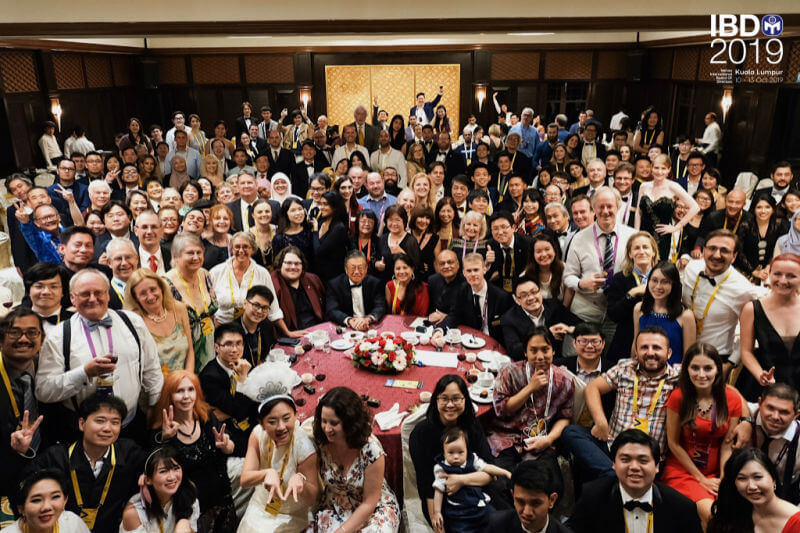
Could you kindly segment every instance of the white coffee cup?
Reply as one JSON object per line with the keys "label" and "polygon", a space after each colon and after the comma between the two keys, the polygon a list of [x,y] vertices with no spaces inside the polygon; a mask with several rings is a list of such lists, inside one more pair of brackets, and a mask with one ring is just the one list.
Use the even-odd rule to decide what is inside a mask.
{"label": "white coffee cup", "polygon": [[313,382],[314,376],[310,373],[303,373],[301,376],[302,383],[306,384],[310,384]]}
{"label": "white coffee cup", "polygon": [[431,397],[432,393],[428,391],[423,391],[421,392],[420,393],[420,400],[422,403],[426,403],[430,402]]}
{"label": "white coffee cup", "polygon": [[274,362],[278,361],[282,362],[286,360],[287,358],[286,354],[284,350],[280,348],[274,348],[269,351],[268,360]]}
{"label": "white coffee cup", "polygon": [[367,337],[372,338],[376,337],[378,335],[378,331],[375,329],[369,329],[367,332]]}
{"label": "white coffee cup", "polygon": [[477,385],[482,388],[491,388],[493,385],[495,379],[493,374],[489,372],[482,372],[478,374],[477,381]]}
{"label": "white coffee cup", "polygon": [[431,336],[426,333],[427,334],[424,334],[420,335],[419,340],[421,344],[426,345],[430,343],[431,337]]}
{"label": "white coffee cup", "polygon": [[466,362],[470,363],[474,363],[475,362],[477,357],[475,353],[467,353],[466,356]]}

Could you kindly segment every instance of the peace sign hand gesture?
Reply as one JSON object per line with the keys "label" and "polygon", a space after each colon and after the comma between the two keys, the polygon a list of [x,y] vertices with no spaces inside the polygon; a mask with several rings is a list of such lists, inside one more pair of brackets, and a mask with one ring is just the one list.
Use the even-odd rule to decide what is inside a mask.
{"label": "peace sign hand gesture", "polygon": [[75,201],[73,192],[68,189],[64,188],[61,184],[57,184],[56,192],[60,194],[68,204],[73,204]]}
{"label": "peace sign hand gesture", "polygon": [[10,441],[11,448],[18,453],[25,454],[29,449],[35,433],[43,420],[43,416],[40,415],[34,423],[30,425],[29,418],[30,415],[28,410],[25,410],[23,416],[21,424],[21,428],[11,434]]}
{"label": "peace sign hand gesture", "polygon": [[174,420],[174,411],[173,406],[170,405],[168,409],[163,409],[162,416],[162,439],[170,439],[175,437],[179,427],[179,423]]}
{"label": "peace sign hand gesture", "polygon": [[22,224],[27,224],[30,220],[30,213],[27,212],[25,204],[19,200],[15,200],[14,204],[16,208],[15,215],[18,221]]}
{"label": "peace sign hand gesture", "polygon": [[110,171],[107,173],[105,178],[107,183],[111,184],[118,179],[119,173],[120,175],[120,170],[113,170],[115,171]]}
{"label": "peace sign hand gesture", "polygon": [[281,482],[280,477],[277,471],[271,468],[267,469],[264,481],[264,487],[269,490],[267,501],[268,503],[273,501],[275,495],[281,496],[280,484]]}
{"label": "peace sign hand gesture", "polygon": [[[280,496],[282,500],[286,501],[291,494],[295,503],[298,502],[298,494],[301,494],[303,492],[304,484],[305,480],[303,476],[296,472],[289,480],[287,484],[286,490]],[[280,494],[280,488],[278,493]]]}
{"label": "peace sign hand gesture", "polygon": [[228,455],[234,451],[234,444],[227,433],[225,432],[226,424],[223,424],[218,432],[215,428],[211,428],[214,434],[215,442],[215,446],[221,450],[224,453]]}

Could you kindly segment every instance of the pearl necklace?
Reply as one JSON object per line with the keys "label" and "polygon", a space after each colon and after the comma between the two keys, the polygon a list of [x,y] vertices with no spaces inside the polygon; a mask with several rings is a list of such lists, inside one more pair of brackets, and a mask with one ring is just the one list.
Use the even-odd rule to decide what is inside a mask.
{"label": "pearl necklace", "polygon": [[148,313],[147,316],[149,319],[156,323],[160,323],[164,321],[167,317],[167,311],[163,309],[163,313],[160,315],[155,315]]}

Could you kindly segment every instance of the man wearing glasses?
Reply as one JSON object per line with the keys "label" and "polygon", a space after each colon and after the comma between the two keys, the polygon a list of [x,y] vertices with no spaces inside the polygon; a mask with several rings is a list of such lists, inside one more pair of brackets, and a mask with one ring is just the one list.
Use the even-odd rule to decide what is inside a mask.
{"label": "man wearing glasses", "polygon": [[31,216],[21,210],[17,210],[15,214],[20,223],[20,230],[26,241],[36,257],[37,261],[57,264],[61,262],[61,257],[58,250],[60,243],[60,236],[63,229],[59,212],[53,204],[41,204],[34,209]]}
{"label": "man wearing glasses", "polygon": [[112,190],[111,197],[112,200],[117,200],[122,202],[126,201],[128,192],[139,189],[140,175],[137,166],[132,163],[125,163],[122,167],[120,177],[121,175],[121,182],[115,180],[111,185]]}
{"label": "man wearing glasses", "polygon": [[[243,358],[253,367],[267,360],[267,356],[275,342],[272,323],[267,319],[274,299],[273,293],[265,285],[255,285],[247,291],[242,316],[240,320],[243,331],[244,347]],[[282,318],[279,322],[283,322]]]}
{"label": "man wearing glasses", "polygon": [[[80,212],[86,210],[90,205],[90,201],[88,193],[88,186],[76,181],[76,166],[74,162],[70,160],[63,160],[58,163],[57,172],[57,178],[53,184],[47,188],[48,195],[51,197],[53,203],[60,212],[66,214],[70,212],[69,205],[70,201],[68,197],[71,194]],[[78,220],[66,220],[67,225],[78,224]]]}

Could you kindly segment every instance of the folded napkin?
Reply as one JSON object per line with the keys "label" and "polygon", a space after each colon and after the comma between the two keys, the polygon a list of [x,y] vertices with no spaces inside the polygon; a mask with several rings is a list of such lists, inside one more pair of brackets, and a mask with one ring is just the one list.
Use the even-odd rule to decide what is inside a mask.
{"label": "folded napkin", "polygon": [[374,420],[382,431],[387,431],[392,428],[400,425],[405,416],[408,414],[407,411],[399,412],[399,403],[395,402],[393,406],[389,410],[379,413],[374,416]]}

